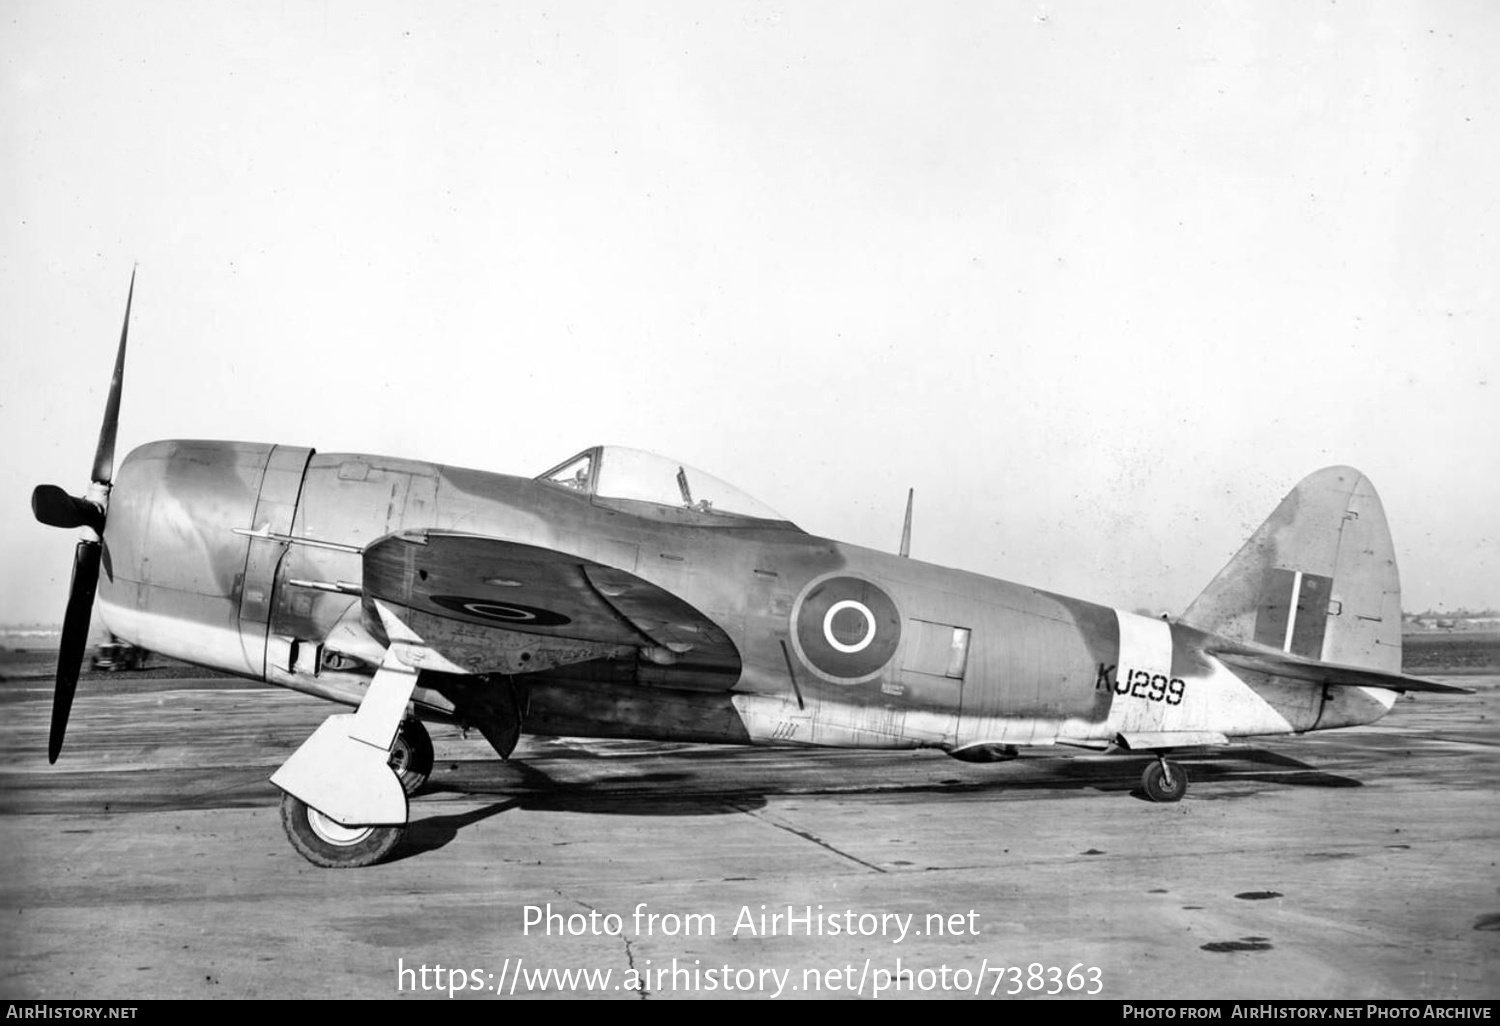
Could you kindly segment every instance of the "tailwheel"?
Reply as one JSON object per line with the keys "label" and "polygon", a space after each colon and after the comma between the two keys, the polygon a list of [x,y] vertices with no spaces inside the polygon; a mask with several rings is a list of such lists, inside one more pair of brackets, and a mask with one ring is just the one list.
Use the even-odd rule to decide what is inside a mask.
{"label": "tailwheel", "polygon": [[1147,796],[1154,802],[1168,803],[1180,801],[1186,793],[1188,782],[1188,776],[1181,766],[1161,756],[1156,761],[1147,765],[1142,775],[1142,786]]}
{"label": "tailwheel", "polygon": [[411,796],[417,793],[426,783],[434,767],[434,748],[428,731],[420,720],[413,718],[403,720],[397,732],[390,755],[389,765],[399,778],[405,794]]}
{"label": "tailwheel", "polygon": [[406,826],[369,826],[347,827],[339,824],[288,793],[283,793],[280,812],[283,826],[294,848],[311,863],[326,868],[357,868],[372,865],[384,859],[395,849],[405,832]]}

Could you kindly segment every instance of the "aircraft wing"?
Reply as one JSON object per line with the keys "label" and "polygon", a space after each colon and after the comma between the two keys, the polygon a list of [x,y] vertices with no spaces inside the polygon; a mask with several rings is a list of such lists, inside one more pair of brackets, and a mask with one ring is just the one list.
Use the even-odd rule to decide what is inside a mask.
{"label": "aircraft wing", "polygon": [[393,534],[369,545],[363,553],[363,587],[366,603],[378,600],[391,607],[425,643],[456,664],[474,673],[527,673],[604,658],[642,658],[667,670],[678,664],[734,683],[740,668],[738,649],[712,620],[679,597],[631,573],[564,552],[483,536],[433,531]]}
{"label": "aircraft wing", "polygon": [[1422,678],[1359,667],[1323,662],[1260,646],[1232,643],[1212,648],[1211,653],[1228,665],[1309,682],[1337,686],[1372,687],[1400,691],[1458,694],[1474,694],[1472,690]]}

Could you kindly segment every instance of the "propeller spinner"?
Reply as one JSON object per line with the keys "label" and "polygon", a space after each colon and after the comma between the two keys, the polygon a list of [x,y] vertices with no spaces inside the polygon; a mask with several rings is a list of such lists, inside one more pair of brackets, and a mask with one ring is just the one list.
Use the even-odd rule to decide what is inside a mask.
{"label": "propeller spinner", "polygon": [[32,511],[38,522],[60,528],[86,528],[86,532],[75,548],[73,572],[60,643],[48,752],[49,763],[55,763],[61,749],[84,654],[104,546],[104,533],[112,479],[125,355],[135,274],[133,269],[119,345],[88,490],[84,497],[74,497],[55,485],[39,485],[32,494]]}

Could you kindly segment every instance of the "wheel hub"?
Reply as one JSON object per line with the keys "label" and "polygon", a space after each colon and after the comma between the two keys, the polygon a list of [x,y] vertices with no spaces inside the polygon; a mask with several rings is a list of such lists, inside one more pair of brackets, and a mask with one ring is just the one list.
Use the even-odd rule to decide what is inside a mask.
{"label": "wheel hub", "polygon": [[332,845],[343,847],[353,846],[366,839],[373,831],[374,827],[346,827],[308,806],[307,813],[308,823],[319,838]]}
{"label": "wheel hub", "polygon": [[411,763],[411,749],[398,734],[392,749],[389,761],[390,767],[399,775],[405,772]]}

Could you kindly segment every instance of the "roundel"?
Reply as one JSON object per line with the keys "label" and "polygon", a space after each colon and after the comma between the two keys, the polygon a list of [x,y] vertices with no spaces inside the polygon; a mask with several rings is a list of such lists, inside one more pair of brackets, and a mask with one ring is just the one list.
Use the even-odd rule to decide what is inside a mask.
{"label": "roundel", "polygon": [[832,576],[812,582],[795,604],[792,616],[792,638],[799,654],[818,676],[835,683],[853,684],[870,680],[879,674],[894,656],[900,641],[901,619],[893,600],[877,585],[859,578],[848,576]]}
{"label": "roundel", "polygon": [[549,627],[566,625],[571,622],[568,617],[550,610],[513,603],[504,603],[469,597],[441,595],[430,595],[430,599],[433,603],[456,612],[493,621],[507,623],[520,627]]}

